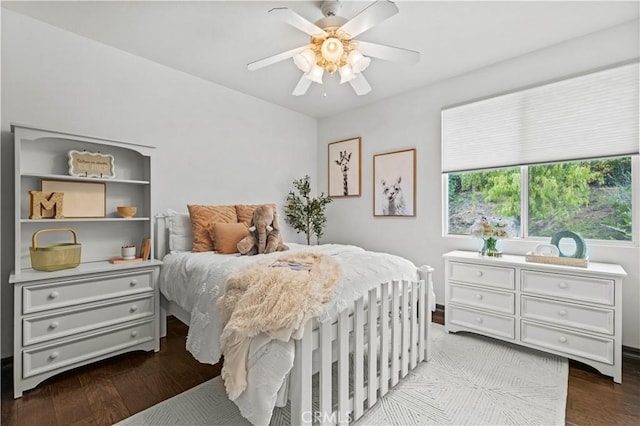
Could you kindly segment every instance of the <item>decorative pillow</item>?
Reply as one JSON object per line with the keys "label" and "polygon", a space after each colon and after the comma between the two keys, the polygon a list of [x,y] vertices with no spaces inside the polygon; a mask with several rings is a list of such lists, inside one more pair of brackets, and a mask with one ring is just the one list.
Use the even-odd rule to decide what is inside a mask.
{"label": "decorative pillow", "polygon": [[242,223],[225,223],[217,222],[209,230],[210,237],[215,242],[216,252],[223,254],[229,254],[238,253],[237,245],[248,233],[248,227]]}
{"label": "decorative pillow", "polygon": [[209,231],[210,227],[217,223],[237,223],[237,218],[235,206],[231,205],[188,205],[192,227],[193,235],[193,252],[200,252],[215,250],[215,241],[210,238]]}
{"label": "decorative pillow", "polygon": [[166,212],[169,231],[169,248],[170,252],[191,251],[193,246],[193,237],[191,221],[189,213],[178,212],[168,208]]}
{"label": "decorative pillow", "polygon": [[[238,204],[240,205],[236,205],[237,221],[246,224],[247,228],[249,226],[255,209],[260,205],[258,204],[244,205]],[[275,203],[271,203],[270,206],[277,210],[277,206]]]}

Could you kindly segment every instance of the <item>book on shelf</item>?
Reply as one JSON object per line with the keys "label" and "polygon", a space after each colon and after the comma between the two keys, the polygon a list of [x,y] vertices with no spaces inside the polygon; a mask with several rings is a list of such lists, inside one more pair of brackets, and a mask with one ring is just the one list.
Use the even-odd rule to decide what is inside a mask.
{"label": "book on shelf", "polygon": [[113,264],[128,263],[135,262],[139,262],[145,260],[141,257],[137,257],[132,259],[125,259],[121,257],[117,257],[112,259],[109,261]]}
{"label": "book on shelf", "polygon": [[141,245],[140,252],[140,256],[138,256],[144,260],[148,260],[150,258],[151,246],[151,240],[148,238],[144,238]]}

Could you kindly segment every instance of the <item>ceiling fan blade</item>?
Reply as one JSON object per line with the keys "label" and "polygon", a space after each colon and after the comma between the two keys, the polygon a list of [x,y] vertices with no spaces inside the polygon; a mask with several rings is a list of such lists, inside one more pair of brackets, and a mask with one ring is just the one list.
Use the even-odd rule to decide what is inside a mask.
{"label": "ceiling fan blade", "polygon": [[276,16],[283,21],[311,36],[327,36],[328,34],[321,28],[309,21],[290,9],[283,7],[270,9],[268,13],[274,16]]}
{"label": "ceiling fan blade", "polygon": [[360,96],[365,95],[371,91],[372,89],[368,82],[364,76],[361,72],[355,79],[349,81],[350,85],[351,85],[357,95]]}
{"label": "ceiling fan blade", "polygon": [[359,13],[359,14],[340,27],[339,31],[346,33],[351,38],[355,37],[380,23],[398,13],[399,9],[393,2],[386,0],[378,0]]}
{"label": "ceiling fan blade", "polygon": [[252,62],[247,65],[247,69],[251,71],[259,69],[276,63],[281,61],[292,57],[296,54],[301,52],[308,48],[308,44],[300,47],[271,56]]}
{"label": "ceiling fan blade", "polygon": [[416,64],[420,59],[420,53],[416,51],[374,43],[366,42],[358,40],[357,43],[357,49],[364,55],[403,64],[412,65]]}
{"label": "ceiling fan blade", "polygon": [[312,82],[312,81],[306,78],[304,74],[303,74],[295,88],[292,93],[293,96],[300,96],[305,94],[310,86]]}

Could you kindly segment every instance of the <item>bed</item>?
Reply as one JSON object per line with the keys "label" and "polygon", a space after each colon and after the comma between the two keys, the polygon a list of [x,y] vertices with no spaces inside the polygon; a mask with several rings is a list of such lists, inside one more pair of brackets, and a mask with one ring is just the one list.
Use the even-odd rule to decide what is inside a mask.
{"label": "bed", "polygon": [[[267,424],[275,407],[290,404],[291,424],[343,424],[356,420],[382,396],[420,362],[430,359],[429,333],[434,299],[432,292],[432,268],[425,266],[417,268],[409,261],[397,256],[367,251],[355,246],[330,244],[311,246],[287,243],[291,250],[285,253],[314,253],[330,257],[338,263],[341,271],[335,297],[325,305],[320,313],[304,324],[301,338],[283,341],[260,335],[252,340],[247,359],[247,388],[235,401],[243,416],[255,424]],[[166,335],[166,316],[173,315],[189,326],[186,348],[199,362],[216,364],[222,354],[220,340],[224,325],[215,302],[224,291],[224,285],[231,274],[257,262],[268,262],[282,257],[283,253],[254,256],[175,250],[175,232],[167,232],[169,221],[175,225],[177,212],[158,217],[158,253],[163,261],[159,283],[161,294],[161,336]]]}

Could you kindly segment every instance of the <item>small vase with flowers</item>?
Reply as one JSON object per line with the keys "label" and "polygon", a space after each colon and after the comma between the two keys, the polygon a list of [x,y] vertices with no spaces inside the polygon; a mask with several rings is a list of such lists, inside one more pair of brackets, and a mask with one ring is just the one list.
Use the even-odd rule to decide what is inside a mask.
{"label": "small vase with flowers", "polygon": [[497,247],[498,240],[509,238],[511,235],[511,230],[509,222],[501,218],[482,216],[475,221],[470,230],[470,234],[475,237],[483,240],[483,245],[479,252],[482,256],[501,257],[503,253]]}

